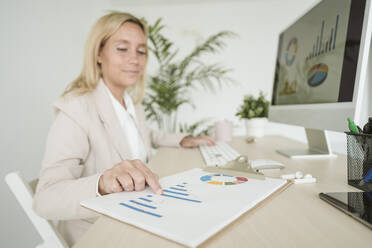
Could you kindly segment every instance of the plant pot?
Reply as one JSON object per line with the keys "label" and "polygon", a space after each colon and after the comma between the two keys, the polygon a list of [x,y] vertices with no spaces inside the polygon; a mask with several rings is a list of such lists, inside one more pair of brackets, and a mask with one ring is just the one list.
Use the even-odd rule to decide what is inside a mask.
{"label": "plant pot", "polygon": [[264,135],[265,128],[268,121],[267,118],[254,118],[250,119],[245,119],[246,135],[249,138],[256,138],[263,137]]}

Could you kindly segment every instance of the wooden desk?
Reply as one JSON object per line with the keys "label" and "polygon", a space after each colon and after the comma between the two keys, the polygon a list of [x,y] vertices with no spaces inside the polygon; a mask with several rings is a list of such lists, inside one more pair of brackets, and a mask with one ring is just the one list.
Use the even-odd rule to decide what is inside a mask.
{"label": "wooden desk", "polygon": [[[242,154],[248,155],[249,159],[270,159],[283,162],[287,167],[280,172],[274,173],[270,176],[278,176],[285,173],[293,173],[300,170],[306,173],[310,173],[319,180],[314,184],[307,184],[293,185],[261,206],[242,216],[204,243],[199,247],[283,247],[287,248],[292,247],[344,247],[349,248],[372,247],[372,231],[365,226],[323,201],[318,196],[319,192],[359,191],[347,185],[346,170],[346,157],[340,154],[337,158],[325,159],[301,160],[291,160],[275,152],[277,148],[291,148],[304,147],[304,144],[278,136],[267,136],[252,144],[245,143],[243,138],[234,138],[230,145]],[[122,223],[108,217],[102,216],[97,221],[74,247],[76,248],[87,247],[91,248],[98,247],[182,247],[182,246],[127,224]],[[196,167],[203,167],[204,163],[198,149],[160,148],[149,164],[149,167],[161,177],[166,176]]]}

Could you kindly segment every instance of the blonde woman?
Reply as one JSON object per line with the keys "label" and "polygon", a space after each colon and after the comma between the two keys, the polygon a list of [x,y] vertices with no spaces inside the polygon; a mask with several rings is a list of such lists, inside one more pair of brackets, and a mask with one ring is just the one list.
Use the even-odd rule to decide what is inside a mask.
{"label": "blonde woman", "polygon": [[[83,209],[79,203],[83,200],[111,193],[124,191],[143,190],[147,185],[157,194],[163,193],[157,177],[146,165],[150,155],[151,146],[170,146],[195,147],[202,143],[215,144],[209,136],[195,137],[177,134],[170,134],[151,130],[146,127],[144,115],[140,102],[144,92],[144,73],[148,56],[147,39],[145,26],[138,18],[126,13],[114,12],[100,18],[92,28],[86,43],[83,67],[80,75],[54,104],[54,120],[48,136],[44,158],[34,201],[34,210],[45,219],[59,220],[59,230],[70,246],[75,243],[97,218],[93,212]],[[133,95],[133,100],[129,93]]]}

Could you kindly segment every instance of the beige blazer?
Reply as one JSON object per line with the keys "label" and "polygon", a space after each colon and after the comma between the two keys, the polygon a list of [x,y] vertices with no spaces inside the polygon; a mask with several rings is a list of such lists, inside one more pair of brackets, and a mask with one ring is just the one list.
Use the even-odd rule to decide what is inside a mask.
{"label": "beige blazer", "polygon": [[[48,135],[44,157],[34,200],[34,210],[41,216],[50,220],[59,220],[58,229],[70,245],[76,242],[97,218],[96,214],[81,207],[80,202],[87,199],[96,197],[97,181],[101,173],[118,163],[129,158],[128,153],[128,144],[120,125],[108,94],[105,90],[104,85],[101,81],[95,90],[90,93],[80,96],[70,96],[62,97],[54,103],[54,121]],[[149,157],[151,153],[151,146],[178,146],[184,135],[166,133],[152,130],[146,127],[144,112],[140,104],[135,104],[137,124]]]}

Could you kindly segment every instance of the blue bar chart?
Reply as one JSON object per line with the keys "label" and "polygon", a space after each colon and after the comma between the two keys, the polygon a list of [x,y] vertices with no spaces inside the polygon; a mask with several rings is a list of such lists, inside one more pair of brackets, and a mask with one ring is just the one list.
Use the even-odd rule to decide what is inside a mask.
{"label": "blue bar chart", "polygon": [[[330,35],[329,33],[327,37],[324,33],[326,23],[323,19],[320,29],[320,33],[316,36],[316,38],[312,47],[312,51],[310,52],[306,58],[306,60],[311,59],[318,56],[329,52],[335,49],[336,48],[337,34],[339,19],[339,15],[337,15],[335,21],[334,25],[330,30]],[[322,40],[325,39],[324,41]]]}
{"label": "blue bar chart", "polygon": [[[118,204],[136,212],[148,215],[159,218],[164,216],[155,211],[160,207],[156,205],[153,199],[154,195],[148,193],[148,195],[129,200],[128,202],[121,202]],[[168,199],[179,200],[187,202],[198,203],[202,203],[202,201],[195,199],[190,199],[190,193],[188,193],[187,184],[186,182],[181,184],[177,184],[173,186],[163,189],[164,194],[163,192],[160,196]]]}

